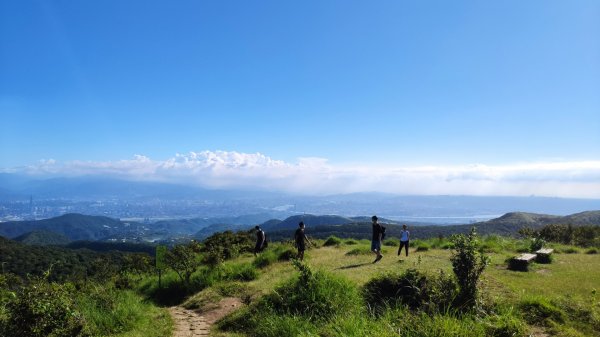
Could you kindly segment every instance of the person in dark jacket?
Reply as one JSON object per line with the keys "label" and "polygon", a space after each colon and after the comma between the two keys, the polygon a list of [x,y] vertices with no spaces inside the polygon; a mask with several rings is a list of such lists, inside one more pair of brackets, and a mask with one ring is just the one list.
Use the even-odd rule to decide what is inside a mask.
{"label": "person in dark jacket", "polygon": [[259,225],[255,226],[256,232],[256,243],[254,251],[255,256],[264,249],[265,242],[266,240],[266,236],[263,230],[262,230]]}
{"label": "person in dark jacket", "polygon": [[376,259],[372,262],[374,263],[378,262],[383,256],[381,253],[381,245],[383,230],[381,226],[378,222],[378,217],[374,215],[372,218],[372,232],[371,251],[376,255]]}
{"label": "person in dark jacket", "polygon": [[305,234],[304,230],[305,226],[302,220],[299,224],[299,228],[295,231],[294,239],[295,241],[295,245],[298,250],[297,257],[300,261],[303,261],[304,256],[304,252],[306,248],[305,242],[307,242],[312,245],[313,245]]}

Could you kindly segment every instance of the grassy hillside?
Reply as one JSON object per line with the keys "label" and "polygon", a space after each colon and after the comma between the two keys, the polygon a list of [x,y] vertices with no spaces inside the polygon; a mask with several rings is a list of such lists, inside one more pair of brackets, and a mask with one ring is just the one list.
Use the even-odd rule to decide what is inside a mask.
{"label": "grassy hillside", "polygon": [[[527,249],[529,242],[493,236],[482,239],[482,245],[490,258],[490,264],[483,273],[482,292],[482,312],[460,315],[450,312],[423,312],[402,307],[388,308],[378,314],[370,313],[360,296],[365,285],[375,278],[384,277],[390,273],[402,274],[412,269],[435,278],[441,272],[452,276],[451,250],[442,248],[448,241],[435,239],[415,242],[408,257],[396,256],[396,246],[385,246],[383,260],[376,264],[372,263],[374,256],[369,251],[368,240],[308,250],[305,262],[313,271],[329,275],[339,287],[346,289],[343,294],[336,295],[335,289],[331,289],[331,295],[346,297],[348,292],[360,294],[347,300],[355,303],[339,302],[341,312],[332,307],[328,317],[313,317],[310,313],[282,311],[268,307],[283,299],[272,300],[278,294],[291,299],[295,294],[281,291],[297,280],[299,273],[290,262],[273,262],[262,268],[256,279],[243,284],[237,283],[235,292],[240,296],[247,296],[250,306],[224,319],[213,332],[219,336],[385,336],[600,336],[600,299],[596,293],[600,285],[600,254],[585,254],[582,249],[561,245],[553,245],[557,252],[551,264],[535,264],[528,273],[507,270],[507,258]],[[187,305],[194,307],[209,295],[217,298],[223,294],[232,295],[226,283],[215,283],[187,301]],[[239,265],[256,261],[253,257],[246,255],[225,264]],[[328,281],[322,280],[326,284],[316,283],[314,287],[326,287]]]}

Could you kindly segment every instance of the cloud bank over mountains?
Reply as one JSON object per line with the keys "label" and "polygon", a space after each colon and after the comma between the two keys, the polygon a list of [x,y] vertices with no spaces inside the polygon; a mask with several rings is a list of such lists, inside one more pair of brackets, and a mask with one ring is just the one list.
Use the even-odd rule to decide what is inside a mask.
{"label": "cloud bank over mountains", "polygon": [[327,194],[361,192],[380,192],[416,195],[487,195],[526,196],[530,195],[563,197],[600,198],[600,161],[565,161],[522,163],[502,165],[422,166],[405,167],[332,164],[325,158],[299,158],[295,163],[277,160],[260,153],[243,153],[232,151],[203,151],[177,155],[166,160],[155,160],[142,155],[135,155],[132,159],[102,162],[80,161],[58,162],[54,160],[43,160],[33,165],[21,167],[0,169],[1,172],[23,174],[38,177],[108,176],[128,180],[161,182],[192,185],[209,188],[226,189],[245,188],[305,194]]}

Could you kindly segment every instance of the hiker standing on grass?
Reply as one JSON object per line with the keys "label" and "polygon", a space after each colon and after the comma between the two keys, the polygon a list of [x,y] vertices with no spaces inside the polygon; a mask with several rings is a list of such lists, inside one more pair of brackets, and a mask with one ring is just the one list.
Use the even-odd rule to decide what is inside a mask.
{"label": "hiker standing on grass", "polygon": [[298,249],[297,258],[301,261],[303,261],[304,256],[304,252],[306,248],[305,243],[305,241],[314,246],[310,241],[305,234],[304,230],[305,226],[302,220],[299,224],[299,228],[295,231],[295,237],[294,235],[295,245]]}
{"label": "hiker standing on grass", "polygon": [[378,222],[378,217],[374,215],[372,218],[372,232],[371,251],[378,256],[376,258],[373,262],[374,263],[378,262],[383,256],[381,253],[381,244],[383,231],[382,227]]}
{"label": "hiker standing on grass", "polygon": [[408,255],[410,232],[407,230],[407,226],[405,223],[401,232],[400,246],[398,252],[398,256],[400,255],[403,247],[405,247],[405,251],[407,257]]}
{"label": "hiker standing on grass", "polygon": [[256,257],[258,253],[262,251],[265,247],[266,240],[266,236],[263,230],[257,225],[255,228],[257,232],[256,233],[257,236],[256,243],[254,251],[254,256]]}

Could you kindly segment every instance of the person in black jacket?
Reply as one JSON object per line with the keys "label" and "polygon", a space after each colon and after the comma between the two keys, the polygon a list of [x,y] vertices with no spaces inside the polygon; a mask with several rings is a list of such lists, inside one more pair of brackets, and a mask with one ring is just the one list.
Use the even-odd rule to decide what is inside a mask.
{"label": "person in black jacket", "polygon": [[254,251],[255,256],[264,249],[265,242],[266,240],[266,236],[263,230],[258,226],[259,225],[255,226],[257,238],[256,239],[256,243]]}
{"label": "person in black jacket", "polygon": [[378,222],[378,217],[374,215],[372,218],[372,232],[371,251],[376,255],[376,259],[372,262],[374,263],[378,262],[383,256],[381,253],[381,245],[383,230],[381,226]]}
{"label": "person in black jacket", "polygon": [[295,232],[294,238],[295,242],[295,246],[296,246],[298,250],[297,257],[300,261],[303,261],[304,256],[304,252],[306,248],[305,242],[307,242],[312,245],[313,245],[305,234],[304,230],[305,226],[303,222],[302,221],[299,223],[299,227]]}

